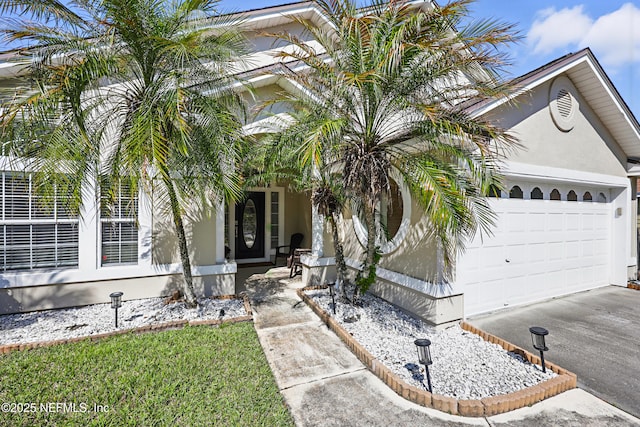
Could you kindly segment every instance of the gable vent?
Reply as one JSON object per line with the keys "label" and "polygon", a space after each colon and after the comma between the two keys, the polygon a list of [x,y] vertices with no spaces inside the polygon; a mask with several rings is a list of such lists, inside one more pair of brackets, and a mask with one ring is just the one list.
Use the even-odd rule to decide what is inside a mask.
{"label": "gable vent", "polygon": [[559,112],[562,117],[567,118],[571,115],[572,107],[572,98],[570,93],[565,89],[563,88],[558,91],[557,96],[557,107]]}
{"label": "gable vent", "polygon": [[557,128],[564,132],[569,132],[574,128],[576,121],[576,117],[580,109],[575,88],[570,79],[566,76],[559,76],[552,82],[549,93],[548,104],[552,119]]}

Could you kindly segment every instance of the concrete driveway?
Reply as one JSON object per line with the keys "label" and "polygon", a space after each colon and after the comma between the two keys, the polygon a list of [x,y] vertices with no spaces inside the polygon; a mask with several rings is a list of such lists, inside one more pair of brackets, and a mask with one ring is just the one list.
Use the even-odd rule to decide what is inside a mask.
{"label": "concrete driveway", "polygon": [[517,307],[467,319],[473,325],[533,352],[529,330],[529,326],[540,326],[548,329],[547,344],[549,350],[544,357],[577,374],[579,387],[597,396],[607,402],[640,418],[640,291],[614,286],[609,286],[522,307]]}

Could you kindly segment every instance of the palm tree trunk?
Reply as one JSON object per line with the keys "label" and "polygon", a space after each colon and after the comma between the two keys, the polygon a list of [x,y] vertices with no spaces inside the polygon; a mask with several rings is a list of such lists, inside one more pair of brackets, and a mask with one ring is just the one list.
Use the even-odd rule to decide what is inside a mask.
{"label": "palm tree trunk", "polygon": [[375,210],[372,203],[366,199],[364,206],[364,210],[365,220],[367,227],[367,238],[366,259],[365,264],[367,268],[374,264],[376,248],[376,235]]}
{"label": "palm tree trunk", "polygon": [[340,284],[343,301],[348,301],[346,289],[347,281],[347,268],[344,256],[344,250],[339,235],[337,226],[338,222],[334,212],[331,212],[328,217],[332,231],[335,254],[337,275],[337,279]]}
{"label": "palm tree trunk", "polygon": [[178,240],[180,256],[182,263],[184,282],[185,280],[183,292],[187,307],[192,308],[197,307],[197,299],[194,292],[192,274],[186,237],[179,202],[172,181],[165,174],[163,180],[169,196],[176,235]]}
{"label": "palm tree trunk", "polygon": [[353,298],[354,302],[357,301],[358,293],[363,294],[366,292],[375,279],[376,257],[377,248],[376,245],[376,229],[374,204],[365,196],[364,198],[363,208],[367,230],[367,240],[365,260],[362,267],[362,271],[359,273],[360,277],[354,290]]}

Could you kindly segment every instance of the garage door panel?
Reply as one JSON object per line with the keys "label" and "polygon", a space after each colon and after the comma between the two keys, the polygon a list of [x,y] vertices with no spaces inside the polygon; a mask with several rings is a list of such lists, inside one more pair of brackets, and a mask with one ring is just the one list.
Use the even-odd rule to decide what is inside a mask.
{"label": "garage door panel", "polygon": [[[459,266],[463,269],[471,268],[474,273],[458,276],[459,282],[465,286],[465,312],[471,314],[515,304],[519,304],[608,284],[609,279],[612,217],[612,203],[580,202],[542,200],[499,199],[490,201],[497,216],[494,235],[481,242],[476,239],[470,244],[478,252],[466,259],[466,254],[460,261]],[[466,296],[467,288],[478,295],[469,301]]]}
{"label": "garage door panel", "polygon": [[522,212],[510,212],[502,217],[505,218],[508,225],[507,227],[507,231],[512,234],[515,233],[521,233],[526,232],[527,224],[527,217],[526,213]]}
{"label": "garage door panel", "polygon": [[467,247],[464,254],[464,258],[466,259],[467,264],[467,268],[463,269],[463,270],[458,268],[460,274],[468,273],[472,274],[480,268],[480,258],[482,250],[478,247]]}
{"label": "garage door panel", "polygon": [[561,213],[548,213],[547,216],[547,230],[555,232],[560,232],[564,230],[564,215]]}
{"label": "garage door panel", "polygon": [[594,271],[594,282],[597,283],[607,283],[609,275],[609,273],[608,268],[604,267],[602,268],[595,268]]}
{"label": "garage door panel", "polygon": [[554,260],[563,260],[565,251],[564,248],[564,242],[559,242],[550,242],[547,246],[549,261],[551,262]]}
{"label": "garage door panel", "polygon": [[570,232],[577,231],[577,232],[581,231],[581,215],[577,213],[570,213],[566,215],[564,219],[566,223],[566,230]]}
{"label": "garage door panel", "polygon": [[597,267],[589,266],[591,267],[584,267],[581,271],[581,280],[584,282],[592,282],[596,280],[597,274],[596,276],[596,271]]}
{"label": "garage door panel", "polygon": [[559,260],[552,260],[548,262],[547,263],[546,271],[549,272],[553,272],[564,271],[567,267],[567,261],[563,259]]}
{"label": "garage door panel", "polygon": [[555,285],[558,289],[565,288],[570,289],[576,284],[581,283],[582,279],[582,275],[581,273],[583,268],[580,266],[574,265],[570,268],[564,269],[563,271],[565,275],[562,281],[562,287]]}
{"label": "garage door panel", "polygon": [[549,287],[549,289],[553,289],[555,287],[555,283],[561,282],[564,281],[565,271],[565,269],[560,266],[556,267],[558,268],[548,270],[547,273],[547,283]]}
{"label": "garage door panel", "polygon": [[527,246],[528,252],[528,261],[533,264],[540,263],[544,263],[547,259],[547,252],[545,243],[541,242],[535,242],[537,243],[532,243]]}
{"label": "garage door panel", "polygon": [[602,257],[608,256],[609,250],[609,246],[608,248],[609,242],[606,240],[598,240],[597,242],[596,240],[594,255],[599,258],[604,258]]}
{"label": "garage door panel", "polygon": [[595,243],[596,242],[587,240],[588,241],[582,241],[581,244],[581,256],[584,257],[593,257],[593,256],[595,252]]}
{"label": "garage door panel", "polygon": [[581,242],[577,240],[570,240],[566,242],[564,247],[565,251],[565,258],[571,260],[569,259],[573,259],[580,258],[582,254],[581,251]]}
{"label": "garage door panel", "polygon": [[595,221],[594,229],[598,231],[607,232],[610,230],[610,224],[608,224],[608,220],[609,216],[607,215],[598,215],[596,220]]}
{"label": "garage door panel", "polygon": [[503,279],[492,281],[487,281],[481,284],[475,284],[468,287],[468,293],[465,289],[465,304],[469,304],[478,307],[480,311],[487,311],[496,308],[496,302],[492,295],[503,294],[504,288],[503,289],[504,282]]}
{"label": "garage door panel", "polygon": [[542,212],[534,212],[529,214],[527,219],[528,223],[528,231],[535,232],[544,232],[546,228],[546,214]]}
{"label": "garage door panel", "polygon": [[505,279],[502,269],[493,268],[495,269],[488,269],[480,270],[477,274],[473,276],[472,280],[479,282],[492,282],[499,281]]}
{"label": "garage door panel", "polygon": [[524,289],[535,292],[536,284],[535,282],[529,280],[529,278],[523,277],[519,277],[511,280],[507,282],[504,288],[507,299],[511,304],[515,304],[519,299],[522,294]]}
{"label": "garage door panel", "polygon": [[580,238],[582,240],[592,240],[590,241],[599,240],[608,240],[608,235],[606,230],[586,230],[581,233]]}
{"label": "garage door panel", "polygon": [[594,226],[595,221],[594,218],[594,214],[586,214],[581,217],[582,225],[582,231],[592,231],[595,229]]}
{"label": "garage door panel", "polygon": [[504,262],[504,246],[498,246],[496,247],[490,247],[484,248],[480,253],[480,268],[484,268],[488,269],[496,267],[501,267]]}
{"label": "garage door panel", "polygon": [[508,260],[511,264],[516,265],[522,264],[527,262],[527,251],[528,245],[523,243],[509,245],[509,246],[504,248],[504,261]]}
{"label": "garage door panel", "polygon": [[568,257],[564,259],[563,266],[564,264],[564,269],[568,271],[571,270],[579,269],[586,265],[591,265],[590,260],[580,256],[571,256],[573,257]]}

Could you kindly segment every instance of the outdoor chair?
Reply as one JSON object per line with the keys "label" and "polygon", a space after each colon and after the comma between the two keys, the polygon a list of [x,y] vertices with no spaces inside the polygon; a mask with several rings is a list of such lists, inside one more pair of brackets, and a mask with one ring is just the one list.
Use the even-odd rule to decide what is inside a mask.
{"label": "outdoor chair", "polygon": [[301,255],[306,254],[310,254],[312,249],[302,249],[298,248],[293,251],[292,255],[289,256],[287,265],[290,267],[290,279],[302,273]]}
{"label": "outdoor chair", "polygon": [[[295,250],[301,247],[301,244],[305,236],[301,233],[295,233],[291,235],[291,236],[289,245],[276,246],[276,252],[274,261],[274,265],[278,266],[277,265],[279,256],[285,259],[292,256]],[[286,251],[285,248],[289,248]],[[290,267],[290,265],[287,266]]]}

